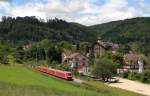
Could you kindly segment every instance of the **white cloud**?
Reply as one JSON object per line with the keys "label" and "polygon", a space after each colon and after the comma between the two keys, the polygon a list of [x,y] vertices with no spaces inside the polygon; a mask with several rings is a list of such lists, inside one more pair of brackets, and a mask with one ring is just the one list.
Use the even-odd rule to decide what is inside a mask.
{"label": "white cloud", "polygon": [[36,16],[40,18],[44,18],[45,20],[45,13],[44,12],[40,12],[39,9],[41,6],[42,5],[34,4],[36,5],[32,4],[25,4],[27,5],[19,6],[13,6],[11,9],[10,15],[11,14],[13,14],[11,15],[15,17],[18,16],[23,16],[21,17],[26,16]]}
{"label": "white cloud", "polygon": [[[11,5],[10,3],[6,2],[0,2],[0,9],[5,9],[5,11],[13,16],[35,16],[46,19],[47,18],[52,18],[57,17],[72,22],[77,22],[86,25],[90,25],[102,23],[111,21],[129,18],[143,16],[150,16],[150,14],[148,13],[144,13],[142,9],[138,10],[133,6],[131,6],[127,3],[130,3],[126,0],[106,0],[104,4],[100,5],[94,3],[92,2],[96,2],[99,0],[42,0],[48,3],[43,3],[39,0],[34,0],[34,3],[32,2],[27,3],[23,5]],[[143,2],[143,0],[140,1]]]}
{"label": "white cloud", "polygon": [[91,25],[101,23],[103,23],[116,20],[120,20],[128,18],[139,17],[137,16],[142,16],[143,12],[139,10],[137,10],[133,7],[129,6],[127,0],[119,0],[121,1],[115,0],[107,0],[107,1],[104,5],[100,6],[97,9],[100,11],[96,14],[98,15],[83,16],[80,21],[80,19],[77,20],[77,22],[83,23],[81,24]]}

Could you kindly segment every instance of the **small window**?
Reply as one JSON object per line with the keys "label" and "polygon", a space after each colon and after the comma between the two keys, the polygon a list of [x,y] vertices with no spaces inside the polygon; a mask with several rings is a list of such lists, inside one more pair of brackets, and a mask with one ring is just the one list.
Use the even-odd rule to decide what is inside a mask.
{"label": "small window", "polygon": [[84,61],[87,59],[83,58]]}
{"label": "small window", "polygon": [[78,59],[80,58],[75,58],[76,61],[80,60]]}
{"label": "small window", "polygon": [[77,61],[75,64],[76,68],[78,65]]}

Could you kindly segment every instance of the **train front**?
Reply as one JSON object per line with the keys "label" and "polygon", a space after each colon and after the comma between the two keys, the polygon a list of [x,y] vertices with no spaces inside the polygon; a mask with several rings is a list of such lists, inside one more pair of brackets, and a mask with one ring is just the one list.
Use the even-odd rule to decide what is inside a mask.
{"label": "train front", "polygon": [[71,72],[67,72],[67,79],[69,80],[73,80],[73,77]]}

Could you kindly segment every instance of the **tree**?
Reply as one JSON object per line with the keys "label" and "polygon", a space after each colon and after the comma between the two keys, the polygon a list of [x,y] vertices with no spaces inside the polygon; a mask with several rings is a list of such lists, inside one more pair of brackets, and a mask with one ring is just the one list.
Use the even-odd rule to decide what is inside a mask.
{"label": "tree", "polygon": [[112,60],[112,61],[117,63],[117,67],[120,68],[123,66],[122,57],[123,57],[123,53],[117,52],[113,54],[111,51],[108,51],[108,53],[107,51],[103,57],[107,58],[111,60]]}
{"label": "tree", "polygon": [[89,46],[90,46],[89,42],[80,42],[80,47],[79,45],[80,49],[79,48],[80,52],[85,53],[89,53]]}
{"label": "tree", "polygon": [[23,63],[23,61],[25,53],[23,49],[19,46],[19,47],[14,50],[14,54],[13,55],[15,59],[15,62],[19,63]]}
{"label": "tree", "polygon": [[131,49],[129,45],[125,44],[126,45],[120,45],[119,50],[118,48],[118,52],[123,53],[128,53]]}
{"label": "tree", "polygon": [[93,75],[97,77],[102,79],[104,82],[108,82],[110,78],[111,80],[112,76],[114,76],[116,74],[117,64],[110,60],[106,58],[102,58],[100,59],[95,60],[95,67],[93,71]]}
{"label": "tree", "polygon": [[130,46],[133,52],[138,53],[140,53],[143,46],[142,45],[140,42],[134,42],[130,44]]}
{"label": "tree", "polygon": [[64,48],[67,49],[72,50],[76,50],[76,47],[74,46],[70,43],[66,41],[62,41],[58,43],[58,47],[62,49]]}
{"label": "tree", "polygon": [[145,63],[146,63],[146,69],[150,71],[150,55],[148,55],[148,56]]}
{"label": "tree", "polygon": [[5,46],[4,48],[1,48],[0,51],[0,64],[8,64],[9,63],[8,56],[8,50]]}
{"label": "tree", "polygon": [[60,63],[61,61],[61,51],[58,47],[57,49],[54,45],[54,47],[49,48],[48,53],[47,53],[49,61],[48,59],[48,61],[51,62],[55,61]]}
{"label": "tree", "polygon": [[54,46],[55,45],[51,43],[53,42],[49,41],[51,40],[45,39],[39,42],[39,46],[43,47],[45,54],[45,58],[47,62],[48,60],[48,51],[50,47]]}

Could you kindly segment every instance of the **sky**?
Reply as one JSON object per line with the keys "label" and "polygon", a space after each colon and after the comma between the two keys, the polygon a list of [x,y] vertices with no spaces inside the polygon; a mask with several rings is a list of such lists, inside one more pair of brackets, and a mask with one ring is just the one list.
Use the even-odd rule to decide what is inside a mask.
{"label": "sky", "polygon": [[76,22],[87,26],[92,25],[104,23],[112,21],[120,20],[138,17],[150,17],[150,0],[0,0],[0,17],[5,16],[10,16],[14,17],[21,16],[21,17],[28,16],[35,16],[39,18],[45,19],[57,18],[65,20],[69,22]]}

